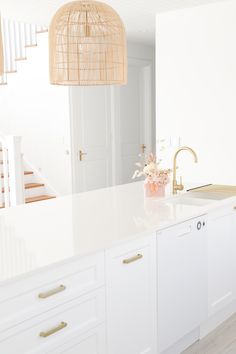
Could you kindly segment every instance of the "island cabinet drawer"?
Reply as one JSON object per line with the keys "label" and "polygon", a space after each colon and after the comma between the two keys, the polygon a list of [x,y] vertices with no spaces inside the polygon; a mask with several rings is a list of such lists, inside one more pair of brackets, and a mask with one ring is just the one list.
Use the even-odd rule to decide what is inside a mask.
{"label": "island cabinet drawer", "polygon": [[82,258],[76,261],[70,262],[61,266],[55,267],[27,277],[10,284],[0,287],[0,332],[5,329],[15,325],[28,319],[51,309],[52,308],[104,285],[104,254],[102,253],[88,257]]}
{"label": "island cabinet drawer", "polygon": [[[105,325],[101,325],[91,330],[80,336],[73,336],[72,338],[68,338],[62,343],[54,348],[49,348],[45,352],[45,354],[107,354],[106,347],[106,338]],[[42,354],[40,351],[34,354]]]}
{"label": "island cabinet drawer", "polygon": [[0,334],[0,354],[33,354],[37,353],[44,354],[50,352],[48,348],[56,348],[72,339],[80,336],[84,333],[104,323],[105,319],[105,292],[103,288],[80,297],[48,312],[24,322],[15,327],[1,333]]}

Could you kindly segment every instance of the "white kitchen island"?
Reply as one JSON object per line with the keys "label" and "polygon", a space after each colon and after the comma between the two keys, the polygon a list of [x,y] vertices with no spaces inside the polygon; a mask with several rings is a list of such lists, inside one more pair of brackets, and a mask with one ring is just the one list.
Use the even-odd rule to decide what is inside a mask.
{"label": "white kitchen island", "polygon": [[235,312],[236,286],[235,278],[236,264],[234,253],[236,246],[236,197],[227,198],[221,201],[213,200],[187,202],[181,197],[150,199],[144,198],[142,181],[130,184],[60,198],[44,202],[0,211],[0,354],[160,354],[179,353],[195,341],[206,334]]}

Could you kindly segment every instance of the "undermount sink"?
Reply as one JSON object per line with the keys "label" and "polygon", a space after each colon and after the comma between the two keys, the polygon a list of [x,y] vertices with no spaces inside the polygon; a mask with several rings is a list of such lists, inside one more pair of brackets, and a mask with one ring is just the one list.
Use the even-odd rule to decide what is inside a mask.
{"label": "undermount sink", "polygon": [[208,205],[208,204],[212,202],[208,200],[210,199],[206,199],[194,198],[185,194],[180,196],[171,198],[166,201],[167,204],[178,205],[179,205],[198,206],[200,206],[199,207]]}
{"label": "undermount sink", "polygon": [[236,186],[211,185],[206,185],[208,186],[201,187],[194,189],[182,194],[170,198],[165,201],[166,204],[177,205],[202,207],[210,204],[217,200],[223,200],[231,197],[236,196]]}
{"label": "undermount sink", "polygon": [[236,196],[236,186],[215,185],[210,185],[202,187],[192,190],[187,193],[189,197],[198,199],[198,198],[202,199],[213,200],[223,200],[231,197]]}
{"label": "undermount sink", "polygon": [[223,200],[229,198],[233,196],[235,196],[235,192],[234,194],[225,192],[226,193],[212,192],[196,192],[198,191],[191,193],[191,198],[198,199],[198,198],[202,199],[213,200]]}

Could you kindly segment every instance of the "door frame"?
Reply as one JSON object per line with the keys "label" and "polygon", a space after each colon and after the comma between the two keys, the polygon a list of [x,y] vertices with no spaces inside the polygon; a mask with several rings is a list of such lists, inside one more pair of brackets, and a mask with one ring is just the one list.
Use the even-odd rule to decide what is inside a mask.
{"label": "door frame", "polygon": [[76,150],[76,140],[75,131],[76,127],[74,109],[73,101],[72,96],[72,88],[70,87],[68,89],[69,103],[69,107],[70,127],[70,146],[71,168],[71,180],[72,190],[72,194],[76,193],[76,174],[77,170],[76,165],[78,156],[78,152]]}

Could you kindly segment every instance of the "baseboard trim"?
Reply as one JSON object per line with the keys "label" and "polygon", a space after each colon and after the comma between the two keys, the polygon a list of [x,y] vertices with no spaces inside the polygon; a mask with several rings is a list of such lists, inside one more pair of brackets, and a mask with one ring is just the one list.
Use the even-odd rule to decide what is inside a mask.
{"label": "baseboard trim", "polygon": [[201,325],[200,330],[200,339],[204,338],[206,336],[214,330],[220,325],[234,314],[236,313],[236,300],[223,309],[215,314],[211,315],[206,322]]}
{"label": "baseboard trim", "polygon": [[172,346],[165,350],[160,353],[161,354],[180,354],[186,349],[194,343],[199,340],[200,332],[199,333],[200,329],[198,328],[197,328],[186,335],[182,338],[176,343]]}
{"label": "baseboard trim", "polygon": [[219,326],[233,315],[236,313],[236,300],[223,309],[215,314],[211,315],[199,328],[197,328],[185,336],[180,340],[172,346],[165,350],[159,353],[162,354],[180,354],[186,349],[196,342],[197,341],[203,338],[209,334],[213,331]]}

